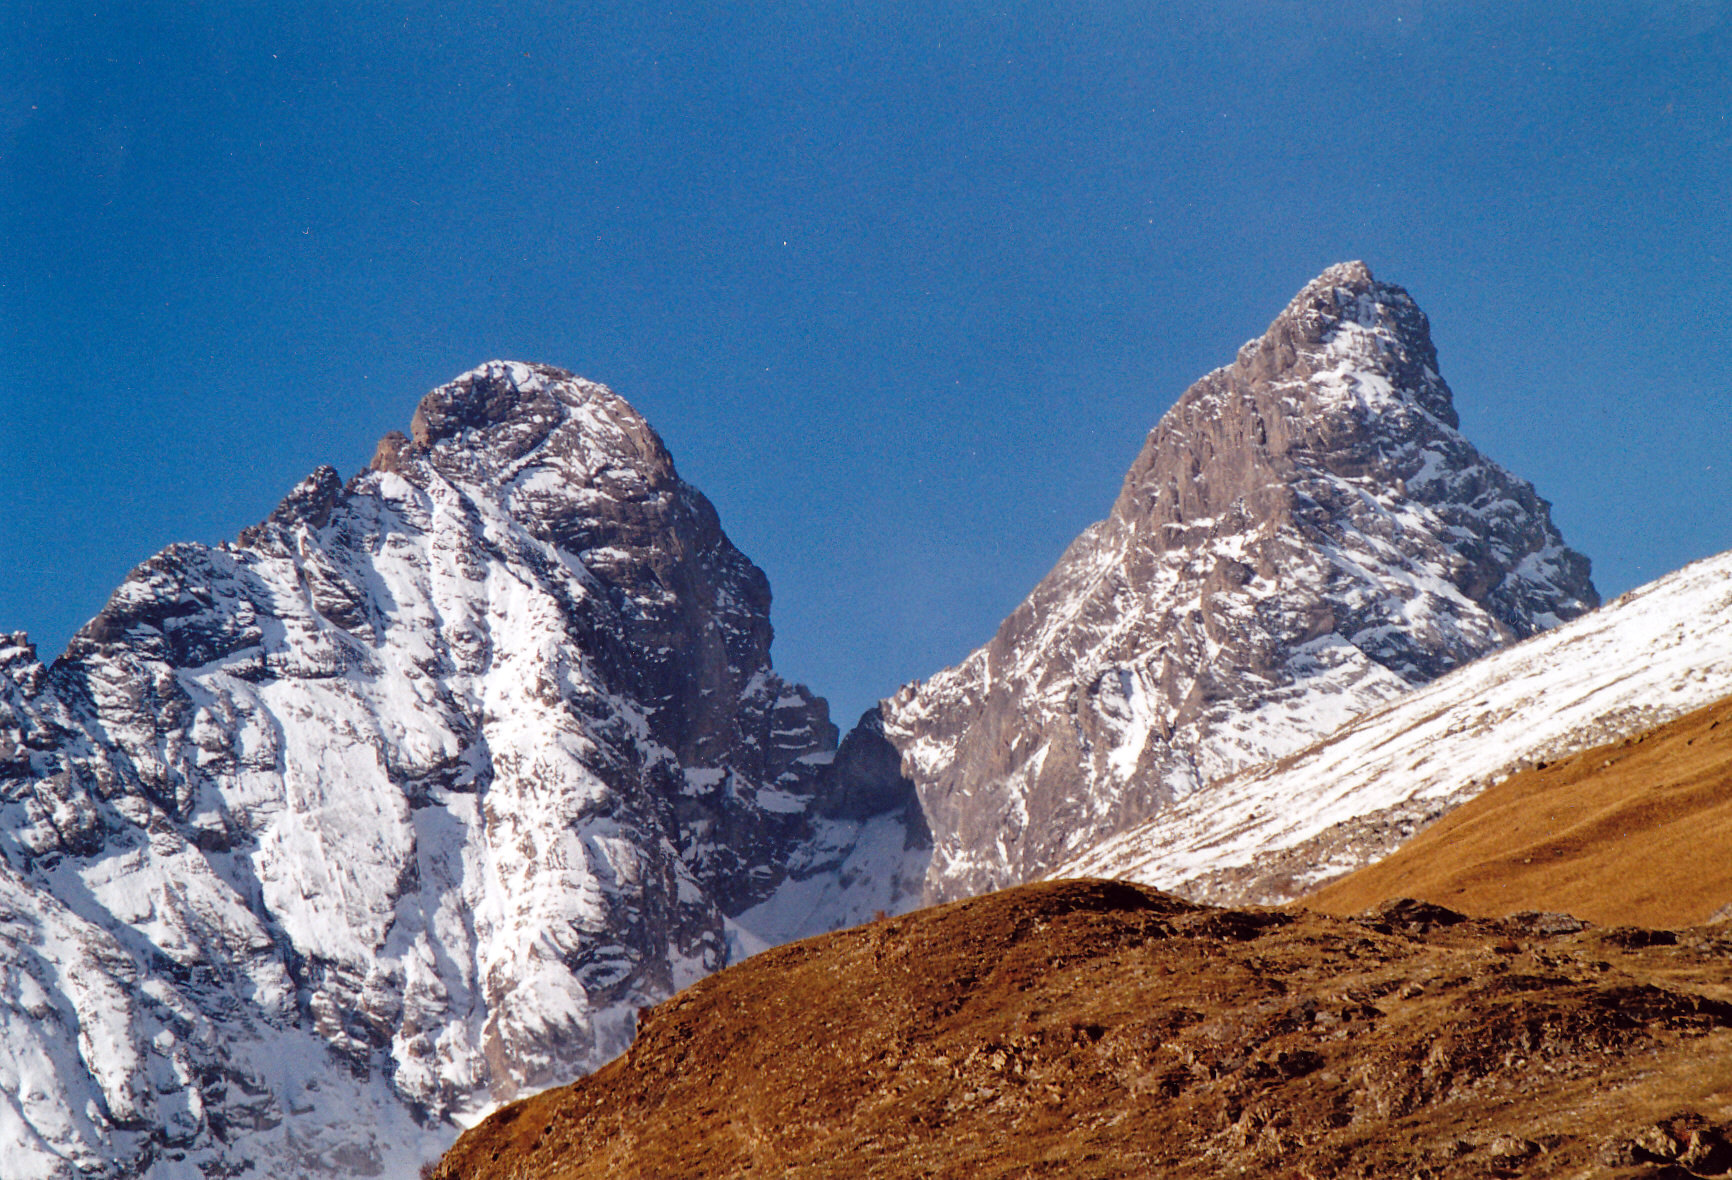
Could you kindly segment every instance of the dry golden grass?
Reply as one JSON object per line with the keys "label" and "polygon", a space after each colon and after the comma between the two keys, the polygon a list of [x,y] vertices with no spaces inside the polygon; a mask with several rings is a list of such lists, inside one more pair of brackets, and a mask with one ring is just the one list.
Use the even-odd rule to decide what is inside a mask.
{"label": "dry golden grass", "polygon": [[594,1177],[1218,1177],[1689,1176],[1732,1172],[1726,1087],[1732,1080],[1732,942],[1718,926],[1672,936],[1541,921],[1480,921],[1408,902],[1353,920],[1299,911],[1211,909],[1126,883],[1065,881],[1022,887],[778,948],[701,982],[648,1013],[631,1052],[589,1078],[508,1106],[463,1136],[434,1173],[435,1180],[575,1180]]}
{"label": "dry golden grass", "polygon": [[1703,922],[1732,901],[1732,700],[1713,705],[1643,735],[1516,775],[1440,819],[1387,858],[1327,886],[1297,903],[1326,913],[1353,914],[1392,897],[1420,898],[1475,915],[1498,916],[1522,910],[1563,911],[1596,923],[1671,927]]}

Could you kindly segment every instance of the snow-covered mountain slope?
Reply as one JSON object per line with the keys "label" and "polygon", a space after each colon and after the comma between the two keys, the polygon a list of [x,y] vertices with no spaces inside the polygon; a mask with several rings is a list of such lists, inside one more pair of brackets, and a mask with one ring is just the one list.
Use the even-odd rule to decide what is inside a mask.
{"label": "snow-covered mountain slope", "polygon": [[1348,720],[1471,660],[1596,606],[1587,560],[1566,547],[1532,487],[1482,455],[1461,434],[1423,314],[1402,288],[1376,282],[1363,263],[1344,263],[1319,275],[1234,362],[1195,383],[1153,429],[1108,518],[1085,531],[991,641],[960,664],[885,701],[884,725],[920,795],[935,842],[927,897],[942,900],[1034,878],[1096,842],[1186,800],[1203,807],[1216,780],[1300,749]]}
{"label": "snow-covered mountain slope", "polygon": [[1053,876],[1122,876],[1213,901],[1280,902],[1380,857],[1421,826],[1515,771],[1643,731],[1732,694],[1732,552],[1704,560],[1620,597],[1595,612],[1464,667],[1363,716],[1294,756],[1221,782],[1058,867]]}
{"label": "snow-covered mountain slope", "polygon": [[682,481],[650,426],[610,390],[546,367],[493,362],[433,392],[353,481],[321,467],[234,545],[174,545],[136,569],[51,668],[17,635],[0,646],[0,1149],[6,1180],[75,1176],[406,1175],[491,1102],[592,1069],[629,1043],[637,1010],[724,964],[730,948],[830,928],[858,911],[910,905],[930,852],[917,805],[881,736],[864,726],[840,760],[824,702],[771,670],[768,582],[724,536],[710,503]]}

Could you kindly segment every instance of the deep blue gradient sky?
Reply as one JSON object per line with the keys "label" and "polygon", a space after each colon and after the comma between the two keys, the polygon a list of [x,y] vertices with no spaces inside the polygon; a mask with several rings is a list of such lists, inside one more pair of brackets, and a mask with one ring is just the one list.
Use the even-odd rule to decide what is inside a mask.
{"label": "deep blue gradient sky", "polygon": [[54,3],[0,0],[0,441],[0,628],[27,628],[51,656],[132,566],[169,541],[231,538],[321,461],[353,474],[427,389],[492,356],[545,361],[609,383],[643,411],[776,589],[777,666],[832,697],[840,720],[984,641],[1081,528],[1105,513],[1144,434],[1194,378],[1231,358],[1317,270],[1348,257],[1409,288],[1428,313],[1468,436],[1538,486],[1608,596],[1732,544],[1732,16],[1720,2],[1406,3],[800,4]]}

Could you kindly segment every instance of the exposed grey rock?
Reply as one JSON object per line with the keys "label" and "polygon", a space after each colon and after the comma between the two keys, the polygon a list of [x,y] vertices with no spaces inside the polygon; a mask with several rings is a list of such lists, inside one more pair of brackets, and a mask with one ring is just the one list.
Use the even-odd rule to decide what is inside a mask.
{"label": "exposed grey rock", "polygon": [[1197,381],[1152,430],[1107,519],[1087,529],[988,644],[956,667],[903,690],[884,704],[885,730],[919,792],[936,842],[927,895],[937,901],[1027,880],[1229,774],[1298,750],[1358,714],[1492,650],[1597,606],[1587,560],[1565,546],[1534,489],[1481,454],[1463,436],[1422,313],[1402,288],[1376,282],[1362,263],[1344,263],[1319,275],[1232,364]]}
{"label": "exposed grey rock", "polygon": [[549,367],[494,362],[432,392],[354,480],[322,466],[232,546],[172,545],[137,568],[49,669],[21,635],[0,639],[0,1105],[0,1152],[8,1175],[218,1175],[407,1174],[487,1103],[591,1069],[629,1043],[637,1010],[726,963],[730,921],[794,884],[823,897],[776,929],[781,937],[828,928],[852,912],[910,905],[927,853],[925,830],[880,736],[853,738],[840,760],[825,701],[772,671],[768,581],[728,540],[709,501],[683,481],[651,427],[612,391]]}

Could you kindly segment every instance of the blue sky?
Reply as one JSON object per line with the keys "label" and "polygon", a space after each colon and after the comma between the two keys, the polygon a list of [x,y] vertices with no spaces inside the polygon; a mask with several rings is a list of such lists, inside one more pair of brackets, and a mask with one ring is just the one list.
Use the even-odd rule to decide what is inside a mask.
{"label": "blue sky", "polygon": [[1296,289],[1330,262],[1360,257],[1427,309],[1468,436],[1538,486],[1608,596],[1732,544],[1732,10],[1719,3],[1377,3],[536,5],[150,2],[98,6],[0,0],[0,339],[9,372],[0,401],[0,627],[28,629],[51,656],[133,565],[170,541],[230,538],[321,461],[353,474],[427,389],[489,357],[547,361],[609,383],[643,411],[776,589],[777,666],[833,698],[840,720],[984,641],[1081,528],[1104,514],[1144,434],[1188,384],[1258,333]]}

